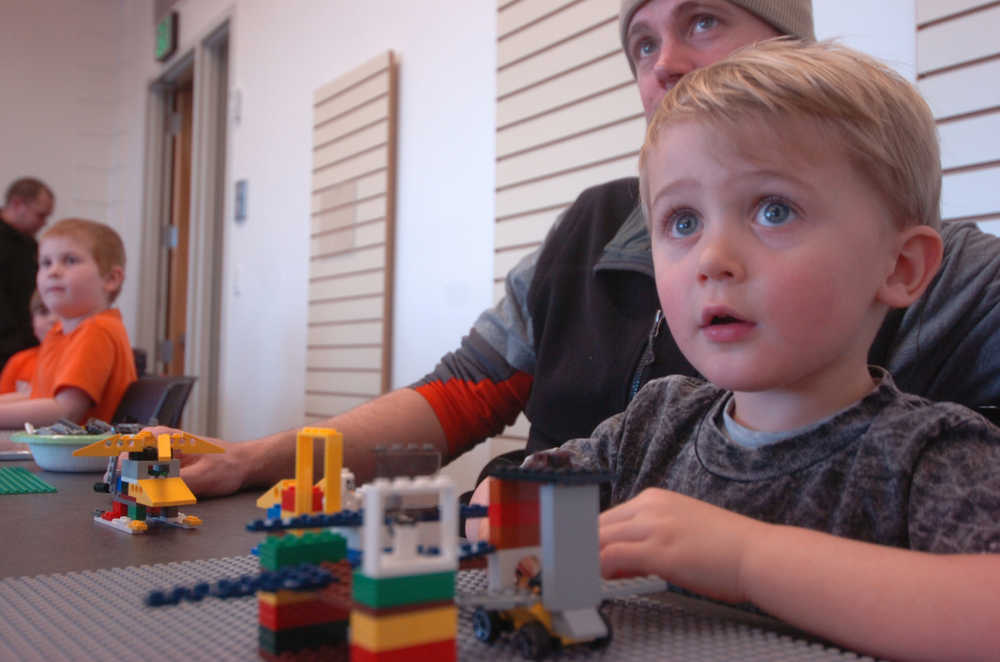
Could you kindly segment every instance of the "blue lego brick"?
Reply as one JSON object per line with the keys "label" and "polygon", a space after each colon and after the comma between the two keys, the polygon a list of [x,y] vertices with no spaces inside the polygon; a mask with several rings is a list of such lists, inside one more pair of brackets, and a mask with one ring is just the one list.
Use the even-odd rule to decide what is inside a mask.
{"label": "blue lego brick", "polygon": [[337,513],[329,514],[318,513],[314,514],[305,514],[288,518],[273,518],[253,520],[245,526],[249,532],[274,532],[292,529],[325,528],[336,527],[360,527],[363,522],[363,514],[361,510],[355,511],[345,510]]}
{"label": "blue lego brick", "polygon": [[253,595],[260,590],[274,592],[279,590],[308,591],[321,589],[338,580],[329,570],[315,565],[302,564],[297,566],[283,568],[279,571],[264,571],[254,575],[245,575],[235,578],[222,578],[212,586],[203,582],[190,587],[178,586],[168,590],[155,590],[148,593],[144,602],[147,606],[156,607],[175,605],[184,600],[196,602],[208,596],[224,599],[243,597]]}

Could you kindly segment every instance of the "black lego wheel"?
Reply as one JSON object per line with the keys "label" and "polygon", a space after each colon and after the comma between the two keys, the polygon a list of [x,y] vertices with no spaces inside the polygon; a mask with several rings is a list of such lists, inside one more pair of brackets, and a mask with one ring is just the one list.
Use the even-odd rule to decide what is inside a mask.
{"label": "black lego wheel", "polygon": [[473,631],[476,638],[481,641],[487,643],[492,643],[498,638],[501,628],[500,619],[496,612],[489,611],[481,607],[477,607],[473,615]]}
{"label": "black lego wheel", "polygon": [[536,621],[531,621],[522,626],[515,635],[514,644],[523,658],[531,660],[539,660],[545,658],[552,650],[552,640],[544,625]]}

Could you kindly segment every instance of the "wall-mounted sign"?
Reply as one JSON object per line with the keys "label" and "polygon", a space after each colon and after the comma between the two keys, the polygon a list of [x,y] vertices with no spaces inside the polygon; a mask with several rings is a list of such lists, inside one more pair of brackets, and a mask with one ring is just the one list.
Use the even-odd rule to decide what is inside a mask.
{"label": "wall-mounted sign", "polygon": [[165,61],[176,51],[178,39],[178,13],[173,11],[160,20],[156,27],[155,58],[158,61]]}

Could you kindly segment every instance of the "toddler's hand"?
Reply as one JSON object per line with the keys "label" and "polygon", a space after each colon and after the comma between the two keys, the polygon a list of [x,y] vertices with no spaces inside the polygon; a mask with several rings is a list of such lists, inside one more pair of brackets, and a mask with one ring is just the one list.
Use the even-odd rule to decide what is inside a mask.
{"label": "toddler's hand", "polygon": [[605,512],[599,518],[600,557],[602,574],[607,578],[655,574],[672,583],[709,597],[732,602],[742,602],[747,600],[741,577],[744,555],[757,536],[767,535],[767,524],[674,492],[650,487],[636,497]]}

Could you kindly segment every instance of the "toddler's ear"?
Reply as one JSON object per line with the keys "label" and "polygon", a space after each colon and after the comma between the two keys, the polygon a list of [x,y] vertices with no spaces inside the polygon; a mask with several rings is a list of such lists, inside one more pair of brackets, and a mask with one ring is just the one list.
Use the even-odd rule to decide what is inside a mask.
{"label": "toddler's ear", "polygon": [[939,233],[928,225],[918,225],[906,228],[899,236],[896,261],[893,269],[888,275],[885,282],[878,292],[878,299],[892,308],[900,308],[908,306],[921,296],[937,272],[942,260],[943,244]]}
{"label": "toddler's ear", "polygon": [[105,291],[109,294],[120,289],[124,280],[124,269],[120,266],[113,266],[107,273],[102,276]]}

